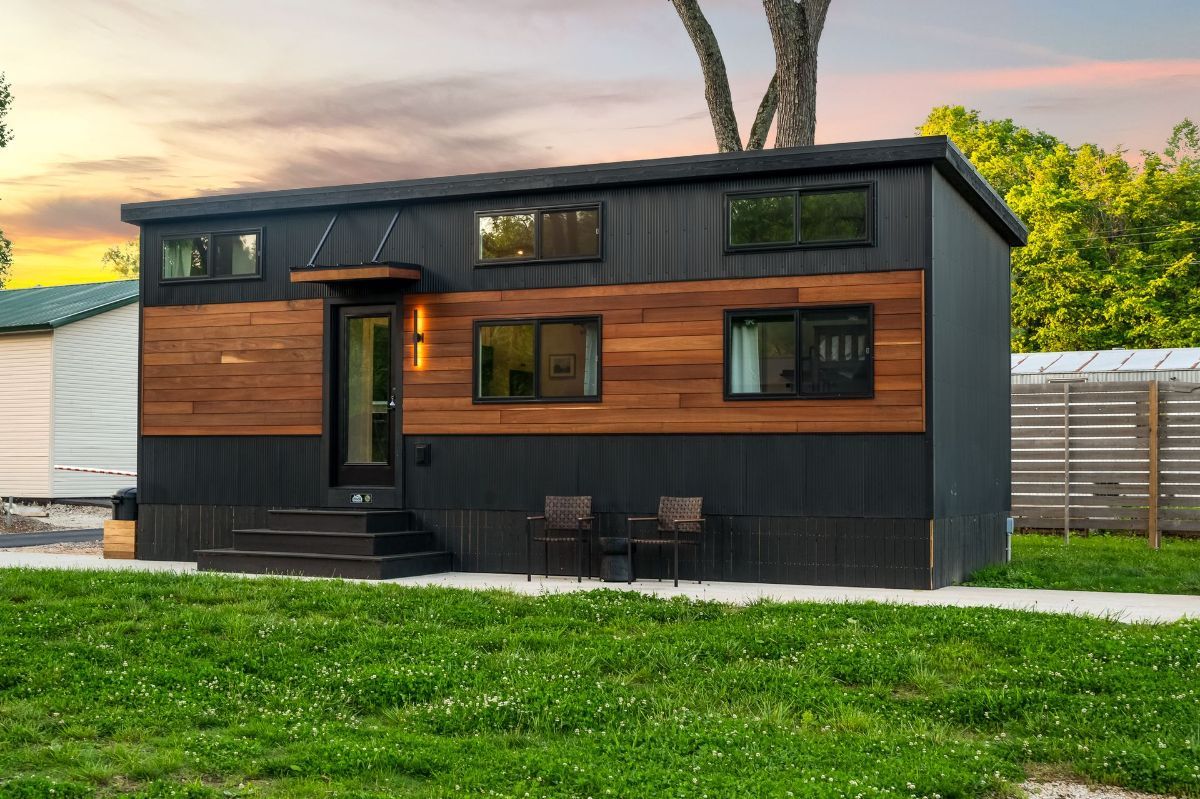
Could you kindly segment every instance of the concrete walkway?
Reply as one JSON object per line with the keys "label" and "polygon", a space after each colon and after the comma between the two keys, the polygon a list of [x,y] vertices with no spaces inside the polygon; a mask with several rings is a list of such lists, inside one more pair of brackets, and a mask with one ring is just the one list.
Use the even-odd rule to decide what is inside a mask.
{"label": "concrete walkway", "polygon": [[[395,585],[428,585],[479,590],[496,589],[531,595],[600,589],[633,590],[664,597],[680,596],[742,605],[761,599],[789,602],[875,602],[935,606],[985,607],[1098,616],[1126,622],[1170,622],[1185,618],[1200,618],[1200,596],[987,588],[956,586],[932,591],[720,582],[683,583],[675,589],[670,582],[640,581],[631,585],[586,580],[581,584],[570,578],[536,578],[528,583],[523,575],[466,573],[455,572],[385,581]],[[194,573],[197,568],[194,562],[106,560],[98,556],[25,552],[18,551],[0,552],[0,568],[21,567],[55,569],[130,570],[152,572]]]}

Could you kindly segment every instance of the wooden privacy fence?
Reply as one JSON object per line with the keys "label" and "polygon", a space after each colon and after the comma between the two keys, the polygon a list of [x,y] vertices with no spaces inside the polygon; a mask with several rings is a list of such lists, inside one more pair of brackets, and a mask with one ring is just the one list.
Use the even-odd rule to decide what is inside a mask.
{"label": "wooden privacy fence", "polygon": [[1103,529],[1146,532],[1152,546],[1157,546],[1162,532],[1200,533],[1200,384],[1153,382],[1059,382],[1012,385],[1012,511],[1018,527],[1038,529],[1085,530]]}

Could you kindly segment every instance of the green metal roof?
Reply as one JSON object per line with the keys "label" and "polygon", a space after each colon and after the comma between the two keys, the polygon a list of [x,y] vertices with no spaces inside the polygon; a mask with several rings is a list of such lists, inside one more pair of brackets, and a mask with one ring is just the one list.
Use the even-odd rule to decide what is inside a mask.
{"label": "green metal roof", "polygon": [[7,290],[0,290],[0,334],[28,330],[52,329],[138,301],[138,280],[123,280],[100,283]]}

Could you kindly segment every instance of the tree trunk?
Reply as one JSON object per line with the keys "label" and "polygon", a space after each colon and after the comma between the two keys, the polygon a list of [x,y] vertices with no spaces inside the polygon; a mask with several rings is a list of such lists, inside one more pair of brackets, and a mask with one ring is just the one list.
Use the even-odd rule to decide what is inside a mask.
{"label": "tree trunk", "polygon": [[758,150],[763,149],[768,133],[775,115],[778,101],[777,76],[773,75],[771,80],[758,109],[746,146],[746,150]]}
{"label": "tree trunk", "polygon": [[776,55],[776,72],[778,91],[778,117],[775,147],[811,146],[814,141],[816,112],[817,51],[830,0],[762,0],[765,10]]}
{"label": "tree trunk", "polygon": [[723,152],[738,151],[742,149],[725,66],[716,37],[698,5],[698,0],[671,0],[692,41],[700,61],[705,87],[705,96],[709,110],[719,151]]}

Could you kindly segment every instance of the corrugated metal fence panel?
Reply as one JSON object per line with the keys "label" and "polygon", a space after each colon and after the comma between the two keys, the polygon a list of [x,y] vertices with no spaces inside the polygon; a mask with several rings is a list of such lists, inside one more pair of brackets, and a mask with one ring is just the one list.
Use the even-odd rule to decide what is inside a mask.
{"label": "corrugated metal fence panel", "polygon": [[[414,508],[471,508],[489,511],[525,511],[540,507],[546,494],[591,494],[596,510],[629,513],[653,512],[660,495],[704,496],[706,512],[724,515],[844,517],[927,517],[930,512],[925,436],[914,434],[842,435],[750,435],[406,436],[407,507]],[[431,444],[429,465],[415,464],[415,445]]]}
{"label": "corrugated metal fence panel", "polygon": [[[916,269],[926,268],[929,202],[925,188],[926,165],[878,170],[855,170],[822,175],[811,175],[514,195],[508,197],[421,203],[404,207],[380,258],[422,265],[424,276],[412,291],[436,292],[669,281],[678,280]],[[289,267],[306,265],[334,213],[334,209],[146,225],[144,264],[146,306],[338,296],[348,290],[289,283]],[[870,181],[876,185],[876,244],[869,247],[841,247],[728,254],[724,252],[724,193],[731,191],[844,184]],[[603,261],[509,265],[478,268],[474,266],[474,213],[478,211],[583,203],[603,202]],[[251,280],[180,282],[160,286],[162,237],[169,235],[262,227],[263,278]],[[321,263],[355,263],[371,258],[397,207],[343,208],[317,260]]]}
{"label": "corrugated metal fence panel", "polygon": [[[1046,529],[1102,529],[1147,531],[1151,490],[1149,393],[1147,382],[1124,381],[1104,383],[1059,383],[1019,385],[1013,387],[1013,512],[1019,526]],[[1158,412],[1158,498],[1160,530],[1200,532],[1200,387],[1160,382]]]}
{"label": "corrugated metal fence panel", "polygon": [[[1159,370],[1154,371],[1106,372],[1089,372],[1086,377],[1088,382],[1143,382],[1153,379],[1170,382],[1200,383],[1200,370]],[[1011,374],[1012,385],[1044,384],[1067,377],[1073,377],[1075,375],[1055,373],[1043,374]]]}

